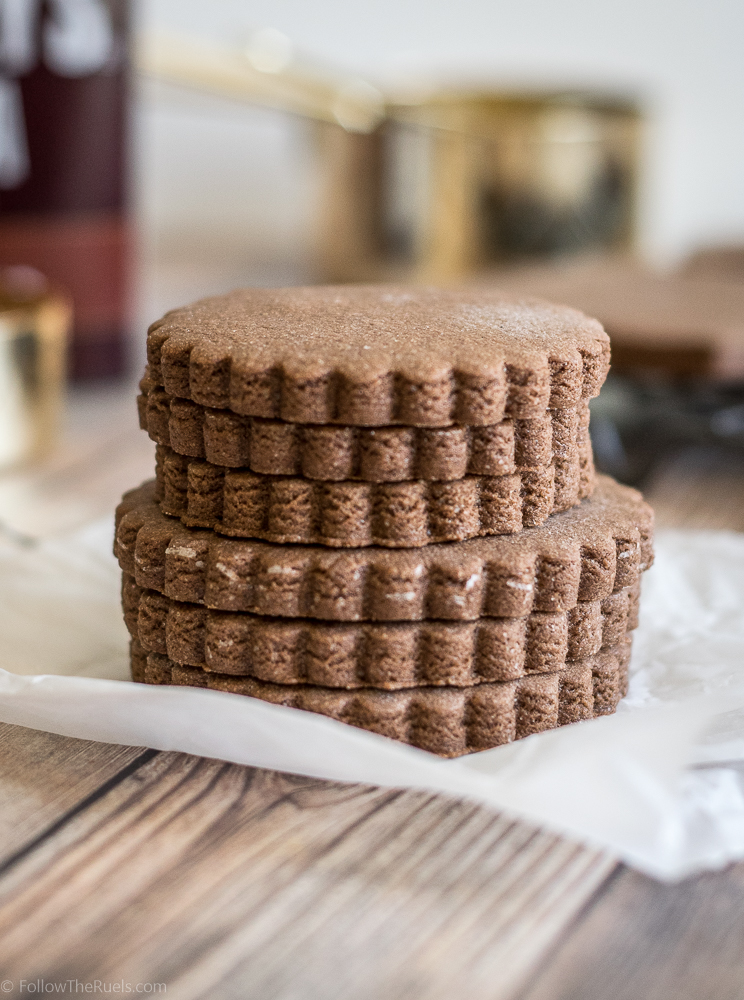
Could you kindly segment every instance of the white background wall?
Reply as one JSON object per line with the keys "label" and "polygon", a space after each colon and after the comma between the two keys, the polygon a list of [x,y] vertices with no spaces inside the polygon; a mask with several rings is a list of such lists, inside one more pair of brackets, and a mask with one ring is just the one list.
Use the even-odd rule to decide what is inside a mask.
{"label": "white background wall", "polygon": [[[416,71],[452,81],[601,87],[640,97],[647,111],[649,124],[644,192],[643,241],[648,256],[669,264],[702,242],[744,240],[744,0],[471,0],[140,0],[138,27],[233,41],[246,36],[250,28],[273,26],[288,34],[302,50],[382,82]],[[159,261],[178,261],[178,274],[165,298],[194,294],[241,280],[292,280],[301,275],[311,221],[312,157],[303,125],[279,113],[242,107],[148,83],[138,88],[136,196],[150,246],[158,246]]]}

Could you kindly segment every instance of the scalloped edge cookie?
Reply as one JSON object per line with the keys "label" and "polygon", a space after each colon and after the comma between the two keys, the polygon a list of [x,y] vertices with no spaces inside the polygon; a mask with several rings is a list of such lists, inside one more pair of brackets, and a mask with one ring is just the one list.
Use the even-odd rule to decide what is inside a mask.
{"label": "scalloped edge cookie", "polygon": [[308,684],[339,688],[371,687],[391,690],[423,686],[466,686],[511,680],[531,674],[556,672],[570,661],[585,658],[615,644],[637,625],[639,588],[624,590],[601,601],[579,603],[568,612],[549,614],[535,612],[523,618],[481,618],[474,622],[343,623],[269,617],[208,609],[201,605],[178,602],[154,591],[142,589],[125,573],[121,591],[125,620],[130,633],[147,651],[160,653],[181,664],[201,667],[215,673],[246,676],[281,684]]}
{"label": "scalloped edge cookie", "polygon": [[595,484],[582,479],[580,462],[522,471],[503,476],[470,476],[450,482],[409,481],[396,483],[324,482],[297,477],[267,476],[247,470],[227,469],[180,455],[162,445],[156,446],[156,479],[158,499],[164,513],[178,518],[187,526],[210,528],[227,536],[259,539],[281,544],[316,544],[334,548],[353,548],[374,545],[395,548],[411,548],[490,535],[512,534],[544,523],[551,514],[574,507]]}
{"label": "scalloped edge cookie", "polygon": [[319,547],[285,546],[253,540],[224,538],[208,530],[188,528],[163,514],[155,501],[153,481],[127,493],[117,509],[114,552],[123,570],[135,578],[138,584],[181,601],[204,604],[213,608],[275,616],[302,617],[341,621],[395,621],[424,619],[471,620],[481,617],[522,617],[534,611],[553,613],[569,610],[579,601],[602,600],[614,592],[637,585],[640,575],[652,562],[653,512],[638,492],[599,475],[596,492],[579,506],[550,518],[545,525],[508,536],[496,536],[411,550],[374,548],[325,550]]}
{"label": "scalloped edge cookie", "polygon": [[577,311],[537,301],[509,299],[497,291],[486,291],[351,285],[272,289],[245,289],[173,310],[148,328],[147,345],[151,379],[171,395],[243,415],[303,423],[373,426],[397,424],[425,427],[498,424],[506,416],[523,419],[538,417],[547,409],[569,407],[597,395],[609,369],[610,341],[600,324]]}
{"label": "scalloped edge cookie", "polygon": [[215,674],[196,668],[179,666],[160,654],[145,654],[136,642],[132,644],[132,679],[146,683],[185,685],[250,696],[270,703],[309,711],[451,758],[501,745],[535,733],[613,712],[627,690],[627,670],[631,647],[630,637],[625,637],[618,645],[556,673],[535,675],[503,683],[485,684],[468,688],[422,688],[399,691],[360,690],[343,692],[306,685],[286,686]]}

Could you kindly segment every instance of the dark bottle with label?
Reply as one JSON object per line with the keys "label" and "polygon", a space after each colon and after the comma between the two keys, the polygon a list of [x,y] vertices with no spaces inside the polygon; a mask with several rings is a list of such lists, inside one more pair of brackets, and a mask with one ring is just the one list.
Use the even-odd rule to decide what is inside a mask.
{"label": "dark bottle with label", "polygon": [[128,0],[0,0],[0,265],[31,265],[72,295],[75,321],[70,352],[70,374],[79,378],[116,376],[124,371],[126,358],[126,280],[128,240],[125,212],[125,139],[126,133]]}

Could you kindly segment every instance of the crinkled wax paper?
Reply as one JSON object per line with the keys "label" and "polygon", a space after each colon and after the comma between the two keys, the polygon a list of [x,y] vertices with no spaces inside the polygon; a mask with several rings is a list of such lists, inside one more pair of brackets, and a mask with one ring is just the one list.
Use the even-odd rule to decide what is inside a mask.
{"label": "crinkled wax paper", "polygon": [[602,848],[656,878],[673,879],[744,856],[744,743],[744,536],[726,532],[660,532],[655,566],[644,578],[641,625],[635,637],[630,693],[615,715],[529,737],[513,744],[450,761],[322,717],[233,695],[188,688],[149,687],[128,682],[127,637],[119,606],[119,572],[111,554],[111,525],[106,521],[69,536],[26,546],[10,540],[0,542],[0,720],[80,738],[181,751],[334,780],[431,789],[472,799]]}

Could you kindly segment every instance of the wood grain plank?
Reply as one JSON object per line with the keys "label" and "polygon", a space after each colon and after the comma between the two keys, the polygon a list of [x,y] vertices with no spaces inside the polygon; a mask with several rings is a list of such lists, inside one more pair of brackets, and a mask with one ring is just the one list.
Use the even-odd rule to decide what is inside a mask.
{"label": "wood grain plank", "polygon": [[744,993],[744,862],[720,872],[706,873],[672,886],[659,883],[623,867],[591,906],[529,988],[519,995],[519,1000],[683,1000],[740,1000]]}
{"label": "wood grain plank", "polygon": [[167,983],[168,997],[243,997],[278,998],[508,997],[615,866],[607,857],[502,818],[473,805],[433,795],[327,783],[174,754],[159,754],[70,822],[0,880],[0,948],[7,977]]}
{"label": "wood grain plank", "polygon": [[71,739],[35,730],[0,723],[0,870],[14,854],[55,824],[103,785],[112,779],[142,754],[142,749]]}

